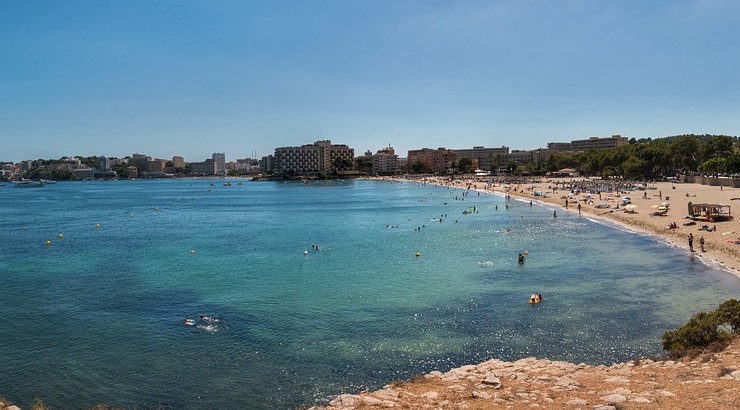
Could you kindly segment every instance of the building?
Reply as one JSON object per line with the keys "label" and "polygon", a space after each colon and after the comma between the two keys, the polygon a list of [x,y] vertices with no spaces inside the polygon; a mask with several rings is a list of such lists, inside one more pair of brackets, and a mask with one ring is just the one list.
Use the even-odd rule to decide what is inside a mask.
{"label": "building", "polygon": [[172,159],[172,167],[175,168],[184,168],[185,166],[185,162],[183,157],[179,156],[173,156]]}
{"label": "building", "polygon": [[456,154],[458,158],[470,158],[474,164],[477,163],[477,167],[484,170],[491,170],[493,165],[498,165],[499,159],[502,156],[509,154],[509,148],[505,146],[498,148],[486,148],[482,146],[475,146],[471,149],[455,149],[451,151]]}
{"label": "building", "polygon": [[614,135],[611,137],[602,138],[596,137],[591,137],[587,139],[571,141],[573,149],[578,152],[590,149],[598,149],[615,148],[621,146],[628,145],[629,143],[628,139],[620,135]]}
{"label": "building", "polygon": [[98,157],[98,165],[97,170],[101,172],[106,172],[111,170],[111,163],[110,159],[105,156],[102,156]]}
{"label": "building", "polygon": [[216,165],[213,159],[207,159],[202,162],[193,162],[189,163],[190,169],[190,173],[196,175],[208,176],[216,174]]}
{"label": "building", "polygon": [[262,157],[259,165],[262,171],[269,174],[269,173],[273,173],[275,169],[274,165],[275,163],[275,157],[272,155],[268,155]]}
{"label": "building", "polygon": [[414,168],[414,167],[422,164],[427,171],[437,173],[447,173],[451,169],[453,164],[457,161],[457,155],[451,150],[441,147],[435,150],[427,148],[423,148],[419,150],[408,150],[407,161],[410,167]]}
{"label": "building", "polygon": [[394,149],[389,145],[388,147],[378,150],[372,157],[372,173],[375,175],[388,175],[397,173],[399,169],[398,161],[398,157],[395,153]]}
{"label": "building", "polygon": [[618,135],[612,135],[614,136],[604,138],[598,137],[590,137],[587,139],[573,140],[569,143],[555,142],[548,143],[548,150],[553,153],[582,152],[591,149],[603,149],[614,148],[630,144],[628,138]]}
{"label": "building", "polygon": [[216,169],[215,173],[218,175],[223,175],[226,173],[225,160],[225,153],[213,153],[212,156],[212,160],[214,163]]}
{"label": "building", "polygon": [[322,140],[314,143],[297,147],[280,147],[275,149],[274,164],[274,172],[282,175],[291,174],[329,174],[338,171],[334,165],[336,160],[341,158],[345,158],[352,162],[354,158],[354,149],[350,148],[346,145],[340,145],[332,144],[330,140]]}

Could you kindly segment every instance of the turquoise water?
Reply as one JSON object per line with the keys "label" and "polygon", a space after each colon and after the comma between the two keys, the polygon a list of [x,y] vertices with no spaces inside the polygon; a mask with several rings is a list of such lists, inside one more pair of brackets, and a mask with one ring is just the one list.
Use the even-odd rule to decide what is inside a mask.
{"label": "turquoise water", "polygon": [[[379,388],[394,380],[494,358],[509,360],[534,355],[552,359],[601,364],[660,353],[661,333],[684,323],[695,311],[712,309],[723,300],[740,295],[740,281],[729,274],[706,266],[686,253],[645,236],[624,232],[560,210],[554,219],[551,209],[497,196],[440,187],[373,181],[298,183],[246,182],[225,187],[222,180],[71,182],[30,189],[0,187],[0,309],[4,318],[0,331],[0,394],[26,408],[37,396],[53,408],[78,408],[102,402],[126,407],[152,405],[183,409],[292,408],[324,403],[334,394]],[[182,324],[185,317],[197,319],[202,314],[220,319],[201,328]],[[545,301],[536,307],[525,303],[532,292],[542,292]],[[517,254],[526,249],[530,253],[524,265],[517,264]]]}

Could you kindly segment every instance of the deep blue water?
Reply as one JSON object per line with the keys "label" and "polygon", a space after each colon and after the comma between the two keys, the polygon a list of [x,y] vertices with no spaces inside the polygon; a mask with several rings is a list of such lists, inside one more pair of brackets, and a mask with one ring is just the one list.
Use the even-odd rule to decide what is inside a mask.
{"label": "deep blue water", "polygon": [[[37,397],[54,408],[79,408],[101,403],[127,407],[157,405],[180,409],[275,409],[325,403],[333,394],[379,388],[394,380],[496,358],[510,360],[528,356],[601,364],[659,353],[662,333],[686,322],[694,312],[712,309],[727,298],[740,296],[740,281],[728,273],[709,268],[686,253],[648,237],[621,231],[560,210],[554,219],[550,208],[459,189],[375,181],[292,183],[222,181],[194,180],[71,182],[30,189],[0,187],[0,313],[0,394],[25,408]],[[197,319],[201,314],[220,318],[205,329],[183,325],[184,317]],[[544,304],[533,306],[525,303],[532,291],[544,294]],[[516,254],[528,250],[526,262],[519,266]]]}

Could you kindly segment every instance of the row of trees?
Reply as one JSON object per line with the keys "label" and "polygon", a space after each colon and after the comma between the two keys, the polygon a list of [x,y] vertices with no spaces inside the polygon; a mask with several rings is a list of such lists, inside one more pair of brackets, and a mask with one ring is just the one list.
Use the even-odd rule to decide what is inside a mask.
{"label": "row of trees", "polygon": [[609,177],[621,177],[633,179],[655,179],[679,173],[726,173],[731,174],[740,172],[740,147],[737,137],[702,135],[704,136],[685,135],[651,140],[631,140],[629,145],[609,149],[591,150],[570,155],[554,154],[543,165],[544,171],[553,171],[564,168],[573,168],[583,175]]}
{"label": "row of trees", "polygon": [[[740,140],[736,137],[721,135],[683,135],[656,139],[631,139],[629,145],[608,149],[591,150],[570,154],[561,153],[552,155],[540,164],[530,163],[523,167],[512,161],[507,162],[500,156],[492,159],[491,171],[495,173],[504,170],[508,173],[519,174],[526,172],[533,174],[542,174],[567,168],[574,169],[584,176],[617,177],[633,179],[657,179],[678,174],[692,173],[731,174],[740,173]],[[468,158],[462,158],[451,167],[453,172],[472,172],[472,161]],[[423,162],[410,164],[410,171],[416,173],[431,172]]]}

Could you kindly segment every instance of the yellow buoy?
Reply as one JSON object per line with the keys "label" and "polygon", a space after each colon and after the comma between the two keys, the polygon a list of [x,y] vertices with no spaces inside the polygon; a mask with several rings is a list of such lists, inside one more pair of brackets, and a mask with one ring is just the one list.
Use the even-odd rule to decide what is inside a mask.
{"label": "yellow buoy", "polygon": [[159,211],[160,210],[158,206],[156,209],[155,207],[155,211]]}
{"label": "yellow buoy", "polygon": [[526,255],[528,255],[528,250],[524,250],[523,254]]}
{"label": "yellow buoy", "polygon": [[130,217],[133,218],[134,216],[133,212],[132,214],[131,212]]}
{"label": "yellow buoy", "polygon": [[46,247],[51,246],[51,241],[49,240],[48,239],[45,243],[45,245],[48,246]]}
{"label": "yellow buoy", "polygon": [[58,238],[61,239],[65,238],[64,237],[64,236],[61,232],[59,235],[58,233]]}
{"label": "yellow buoy", "polygon": [[192,255],[196,253],[196,251],[195,250],[191,250],[190,253]]}
{"label": "yellow buoy", "polygon": [[100,227],[100,224],[96,224],[95,227],[97,229],[101,228]]}
{"label": "yellow buoy", "polygon": [[418,251],[415,253],[415,257],[420,257],[420,253]]}

